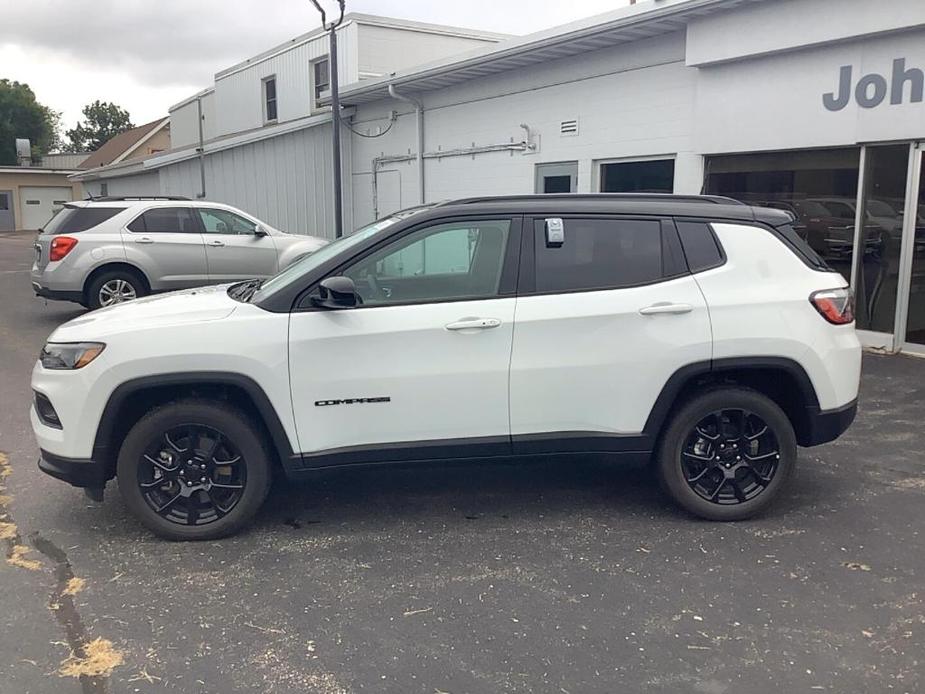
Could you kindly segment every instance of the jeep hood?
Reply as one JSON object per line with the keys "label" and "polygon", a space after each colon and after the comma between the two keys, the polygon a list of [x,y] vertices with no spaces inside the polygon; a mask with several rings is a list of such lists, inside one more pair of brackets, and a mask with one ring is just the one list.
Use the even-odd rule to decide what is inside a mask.
{"label": "jeep hood", "polygon": [[59,326],[49,338],[48,342],[69,342],[99,339],[112,334],[130,332],[136,330],[220,320],[230,315],[240,304],[228,296],[227,291],[230,284],[184,290],[143,298],[93,311]]}

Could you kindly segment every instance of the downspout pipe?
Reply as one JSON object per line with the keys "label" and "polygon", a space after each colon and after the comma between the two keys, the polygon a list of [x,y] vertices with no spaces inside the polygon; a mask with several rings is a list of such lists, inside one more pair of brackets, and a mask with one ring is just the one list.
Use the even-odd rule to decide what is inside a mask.
{"label": "downspout pipe", "polygon": [[418,142],[417,149],[418,185],[419,189],[418,194],[418,201],[421,205],[425,204],[425,173],[424,150],[425,135],[424,128],[424,107],[422,102],[416,99],[400,94],[391,83],[388,87],[388,92],[392,98],[411,104],[415,108],[416,114],[417,138]]}
{"label": "downspout pipe", "polygon": [[201,200],[206,198],[206,182],[204,152],[204,118],[202,106],[202,96],[200,95],[197,99],[198,127],[198,138],[199,140],[197,149],[200,169],[201,190],[198,196]]}

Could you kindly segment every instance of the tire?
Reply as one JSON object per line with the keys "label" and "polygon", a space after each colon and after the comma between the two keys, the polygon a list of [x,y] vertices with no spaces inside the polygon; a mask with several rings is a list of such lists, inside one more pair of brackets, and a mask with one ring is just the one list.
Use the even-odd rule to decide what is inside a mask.
{"label": "tire", "polygon": [[[132,514],[157,535],[168,540],[213,540],[236,533],[251,519],[264,502],[271,484],[271,459],[264,437],[239,410],[223,403],[197,399],[190,399],[167,404],[148,413],[131,428],[121,447],[117,462],[117,475],[121,496]],[[166,509],[158,513],[155,507],[165,505]]]}
{"label": "tire", "polygon": [[[84,305],[93,310],[106,306],[142,297],[148,294],[146,285],[137,272],[121,269],[115,269],[102,272],[89,283],[86,290]],[[114,298],[109,304],[105,299],[104,287],[111,292],[117,288],[122,289],[121,295],[130,295],[130,298],[111,294]]]}
{"label": "tire", "polygon": [[[797,446],[792,423],[777,404],[757,391],[742,387],[724,387],[703,392],[684,403],[674,414],[663,434],[657,453],[657,472],[662,487],[675,502],[692,514],[711,521],[735,521],[750,518],[766,510],[780,494],[794,471],[797,455]],[[760,434],[762,424],[768,430]]]}

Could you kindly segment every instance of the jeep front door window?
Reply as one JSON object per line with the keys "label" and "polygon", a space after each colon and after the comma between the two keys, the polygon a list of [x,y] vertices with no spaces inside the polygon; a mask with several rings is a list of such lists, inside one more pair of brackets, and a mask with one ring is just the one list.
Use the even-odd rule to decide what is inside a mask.
{"label": "jeep front door window", "polygon": [[446,223],[418,231],[354,264],[342,273],[355,281],[364,305],[371,306],[413,302],[446,301],[492,297],[498,291],[510,230],[510,220],[489,220]]}

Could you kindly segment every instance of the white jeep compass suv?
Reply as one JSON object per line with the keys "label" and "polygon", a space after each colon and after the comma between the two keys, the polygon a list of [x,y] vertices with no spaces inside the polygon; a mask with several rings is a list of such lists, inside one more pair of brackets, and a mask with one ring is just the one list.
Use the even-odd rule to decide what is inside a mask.
{"label": "white jeep compass suv", "polygon": [[33,372],[32,424],[41,450],[40,469],[102,498],[103,486],[114,476],[128,508],[155,533],[174,540],[222,537],[241,528],[263,504],[273,474],[295,479],[330,466],[498,457],[603,454],[618,459],[653,462],[668,495],[691,513],[712,520],[740,520],[762,511],[779,495],[796,463],[797,446],[813,446],[838,438],[855,417],[861,361],[847,285],[793,232],[790,214],[721,198],[641,195],[547,196],[470,199],[404,211],[323,247],[269,280],[182,291],[103,309],[63,324],[51,335]]}

